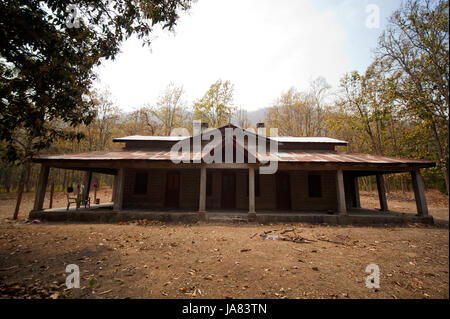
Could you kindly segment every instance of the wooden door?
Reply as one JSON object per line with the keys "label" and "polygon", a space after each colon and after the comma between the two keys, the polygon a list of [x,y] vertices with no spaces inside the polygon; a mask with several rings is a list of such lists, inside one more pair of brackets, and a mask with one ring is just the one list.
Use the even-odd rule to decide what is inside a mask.
{"label": "wooden door", "polygon": [[290,210],[291,208],[291,201],[290,180],[290,176],[288,173],[280,172],[276,174],[276,193],[277,205],[277,209],[282,210]]}
{"label": "wooden door", "polygon": [[228,172],[224,172],[222,175],[222,181],[221,204],[221,208],[226,209],[232,209],[236,208],[236,177],[235,173]]}
{"label": "wooden door", "polygon": [[170,208],[178,208],[179,206],[179,202],[180,180],[180,176],[179,172],[167,172],[166,186],[165,207]]}

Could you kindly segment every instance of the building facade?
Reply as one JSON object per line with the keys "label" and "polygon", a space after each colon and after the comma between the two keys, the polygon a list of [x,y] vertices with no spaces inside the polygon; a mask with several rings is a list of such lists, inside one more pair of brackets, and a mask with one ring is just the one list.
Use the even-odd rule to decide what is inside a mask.
{"label": "building facade", "polygon": [[[347,142],[325,137],[266,137],[260,130],[264,125],[259,125],[259,135],[229,124],[218,129],[208,130],[206,125],[195,126],[193,136],[132,136],[115,139],[115,143],[123,143],[122,150],[39,156],[34,161],[41,164],[41,172],[33,211],[41,211],[50,167],[86,171],[85,192],[89,192],[93,172],[114,175],[113,200],[113,211],[141,210],[152,211],[197,211],[202,216],[211,211],[247,211],[250,219],[260,212],[333,212],[344,215],[350,210],[360,207],[358,177],[376,175],[381,210],[388,211],[383,175],[404,172],[410,172],[415,195],[418,216],[426,216],[428,212],[420,168],[435,166],[434,162],[410,159],[403,159],[365,154],[352,154],[336,151],[337,146],[346,146]],[[275,163],[276,170],[268,174],[262,172]],[[179,149],[186,145],[188,150]],[[196,150],[196,142],[200,143]]]}

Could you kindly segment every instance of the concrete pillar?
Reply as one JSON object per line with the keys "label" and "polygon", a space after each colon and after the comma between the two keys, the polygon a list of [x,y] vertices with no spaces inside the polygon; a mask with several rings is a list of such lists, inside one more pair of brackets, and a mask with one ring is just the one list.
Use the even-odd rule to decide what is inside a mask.
{"label": "concrete pillar", "polygon": [[387,203],[385,186],[383,174],[376,174],[377,187],[379,198],[380,206],[380,210],[386,212],[384,211],[388,211],[388,207]]}
{"label": "concrete pillar", "polygon": [[249,175],[248,173],[249,179],[248,183],[249,185],[249,210],[248,214],[249,214],[248,218],[254,220],[256,219],[255,206],[255,168],[250,166],[249,171]]}
{"label": "concrete pillar", "polygon": [[114,201],[113,211],[118,211],[122,210],[123,204],[123,196],[124,186],[125,170],[124,168],[120,168],[119,170],[118,168],[118,173],[116,176],[115,180],[115,184],[114,186],[116,189],[114,193],[115,194]]}
{"label": "concrete pillar", "polygon": [[337,169],[336,176],[336,180],[337,200],[337,204],[338,213],[342,215],[346,215],[347,213],[345,197],[344,181],[342,169]]}
{"label": "concrete pillar", "polygon": [[83,198],[86,199],[89,197],[90,188],[92,179],[92,171],[86,171],[85,174],[83,183],[84,187]]}
{"label": "concrete pillar", "polygon": [[425,197],[424,184],[422,176],[419,170],[415,171],[411,171],[412,181],[414,191],[417,210],[417,214],[420,216],[428,216],[428,209],[426,199]]}
{"label": "concrete pillar", "polygon": [[355,207],[357,208],[361,208],[360,199],[359,186],[358,177],[354,177],[354,183],[355,201]]}
{"label": "concrete pillar", "polygon": [[203,216],[206,211],[206,180],[207,178],[206,167],[202,166],[204,167],[201,167],[200,176],[200,185],[199,204],[199,214],[200,212]]}
{"label": "concrete pillar", "polygon": [[35,199],[34,206],[33,210],[42,210],[43,206],[48,179],[50,168],[50,167],[44,164],[41,164],[40,172],[37,187],[35,193]]}

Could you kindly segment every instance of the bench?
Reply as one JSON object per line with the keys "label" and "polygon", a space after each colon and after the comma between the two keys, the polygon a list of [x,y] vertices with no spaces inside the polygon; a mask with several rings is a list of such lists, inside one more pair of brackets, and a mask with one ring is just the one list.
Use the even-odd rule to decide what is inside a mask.
{"label": "bench", "polygon": [[66,194],[67,198],[67,210],[69,210],[71,204],[75,204],[76,205],[76,209],[80,208],[80,206],[84,206],[85,208],[89,207],[90,209],[90,197],[87,197],[85,200],[82,195],[79,195],[75,197],[72,197],[76,195],[73,193],[68,193]]}

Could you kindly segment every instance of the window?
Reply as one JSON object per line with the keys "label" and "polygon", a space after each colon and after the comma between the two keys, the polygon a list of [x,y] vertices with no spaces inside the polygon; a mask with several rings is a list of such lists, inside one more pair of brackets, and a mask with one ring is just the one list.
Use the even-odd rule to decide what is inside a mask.
{"label": "window", "polygon": [[207,173],[206,184],[206,195],[208,196],[212,196],[212,191],[213,183],[212,185],[213,180],[212,179],[212,175],[211,173]]}
{"label": "window", "polygon": [[322,197],[321,177],[320,175],[315,174],[312,174],[308,175],[308,181],[309,197]]}
{"label": "window", "polygon": [[[260,195],[260,188],[259,175],[259,171],[257,171],[255,170],[254,178],[255,192],[255,197],[259,197]],[[246,174],[247,192],[247,196],[249,196],[249,176],[250,175]]]}
{"label": "window", "polygon": [[135,183],[134,190],[134,194],[137,195],[143,195],[147,194],[147,190],[148,174],[147,172],[136,172]]}

